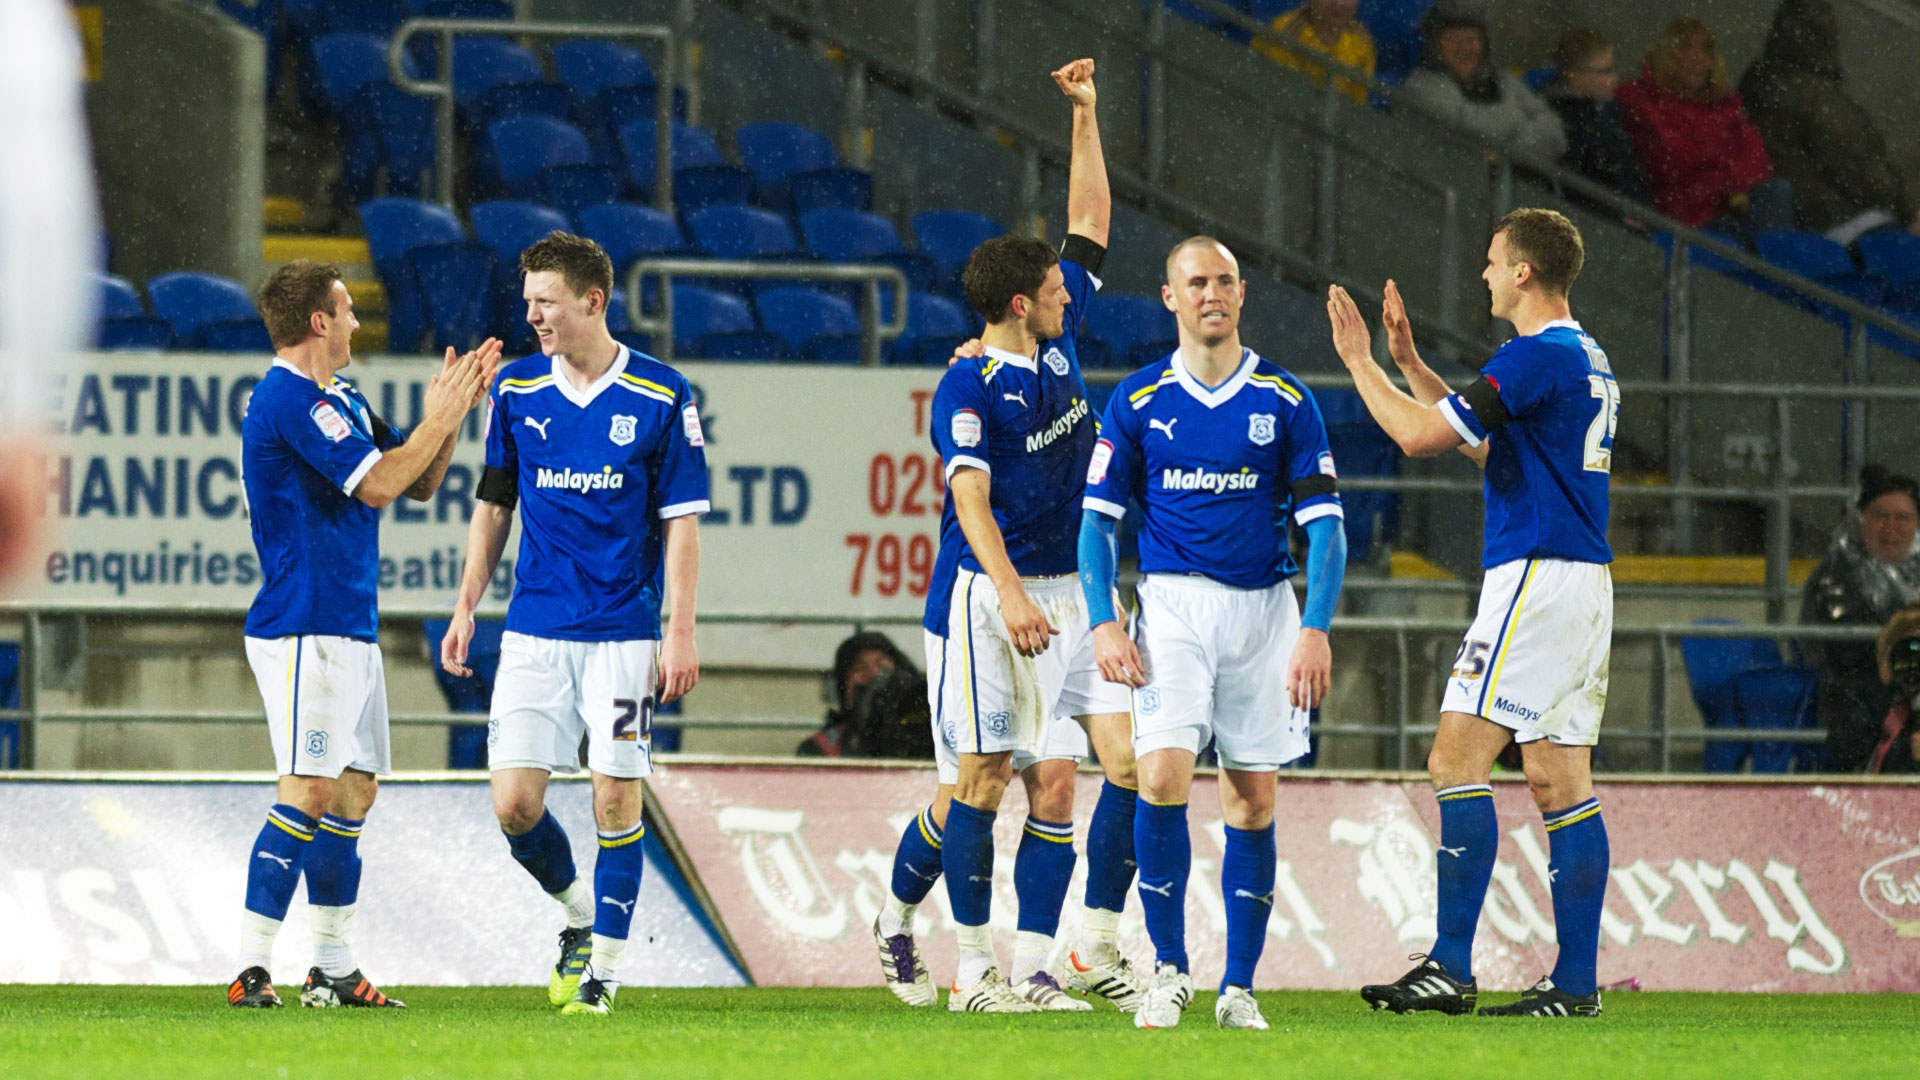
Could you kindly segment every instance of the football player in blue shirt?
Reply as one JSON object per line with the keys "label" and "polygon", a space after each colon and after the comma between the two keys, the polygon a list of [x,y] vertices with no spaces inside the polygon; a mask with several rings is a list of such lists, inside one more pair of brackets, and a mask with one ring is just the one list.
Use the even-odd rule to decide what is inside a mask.
{"label": "football player in blue shirt", "polygon": [[[1004,236],[985,242],[971,256],[963,277],[969,301],[986,321],[984,355],[962,359],[946,372],[932,402],[930,428],[949,478],[939,549],[923,622],[939,785],[934,802],[907,826],[897,851],[889,898],[873,928],[886,983],[907,1004],[932,1007],[937,999],[912,935],[914,910],[944,873],[961,949],[948,1009],[985,1012],[1086,1011],[1092,1006],[1065,994],[1046,967],[1075,861],[1071,812],[1075,765],[1091,739],[1108,777],[1088,836],[1089,868],[1083,942],[1068,955],[1069,982],[1130,1012],[1142,989],[1115,945],[1115,929],[1132,874],[1131,823],[1134,783],[1126,733],[1125,692],[1100,679],[1075,578],[1075,529],[1095,424],[1076,357],[1074,337],[1105,254],[1110,200],[1095,111],[1094,63],[1083,58],[1051,74],[1073,109],[1067,239],[1058,255],[1039,238]],[[993,826],[1003,793],[1016,770],[1026,784],[1030,808],[1013,869],[1019,916],[1013,967],[1002,978],[988,927],[992,894]]]}
{"label": "football player in blue shirt", "polygon": [[[1176,314],[1180,346],[1173,354],[1125,378],[1112,395],[1089,468],[1079,546],[1081,574],[1101,671],[1111,682],[1131,687],[1133,740],[1141,787],[1134,823],[1140,898],[1156,951],[1156,969],[1134,1021],[1141,1028],[1173,1028],[1192,999],[1184,921],[1191,853],[1187,805],[1198,754],[1212,741],[1221,765],[1219,792],[1226,839],[1221,881],[1227,907],[1227,960],[1215,1012],[1221,1028],[1267,1028],[1250,990],[1271,914],[1277,857],[1273,820],[1278,768],[1308,751],[1308,716],[1330,686],[1329,626],[1344,576],[1346,544],[1334,465],[1322,417],[1310,392],[1289,372],[1241,345],[1237,327],[1246,292],[1235,258],[1219,241],[1200,235],[1178,244],[1167,257],[1163,302]],[[1115,613],[1115,526],[1132,502],[1140,508],[1140,583],[1130,627]],[[1302,614],[1288,580],[1297,570],[1287,542],[1289,522],[1302,526],[1308,537],[1307,606]]]}
{"label": "football player in blue shirt", "polygon": [[1517,332],[1483,367],[1479,379],[1457,394],[1419,358],[1396,286],[1388,282],[1383,317],[1389,349],[1413,393],[1396,389],[1372,357],[1369,329],[1346,291],[1330,287],[1328,305],[1334,343],[1373,417],[1408,455],[1431,456],[1457,446],[1484,468],[1486,514],[1483,585],[1478,613],[1463,642],[1445,690],[1439,727],[1428,764],[1441,812],[1437,941],[1421,963],[1395,983],[1363,987],[1362,996],[1377,1009],[1465,1014],[1477,1002],[1471,947],[1500,842],[1490,786],[1491,764],[1510,741],[1520,743],[1526,775],[1549,839],[1552,901],[1559,947],[1555,968],[1515,1003],[1480,1009],[1482,1016],[1599,1016],[1595,960],[1609,860],[1607,835],[1591,780],[1591,748],[1597,741],[1608,685],[1612,603],[1608,527],[1611,454],[1620,398],[1608,357],[1570,315],[1568,292],[1585,261],[1581,234],[1565,216],[1547,209],[1518,209],[1496,223],[1483,272],[1494,316],[1511,322]]}
{"label": "football player in blue shirt", "polygon": [[237,977],[227,991],[231,1006],[270,1008],[281,1005],[269,974],[274,941],[303,871],[307,880],[317,954],[300,999],[306,1006],[399,1006],[360,975],[347,942],[361,872],[356,843],[377,790],[376,776],[390,771],[388,716],[376,614],[379,510],[399,496],[430,499],[447,469],[461,419],[482,399],[499,360],[499,341],[456,359],[452,350],[425,390],[423,419],[410,437],[375,416],[361,392],[336,374],[351,363],[350,338],[358,324],[338,267],[298,259],[274,272],[260,289],[258,305],[279,355],[251,395],[242,429],[242,470],[252,533],[264,579],[245,622],[245,650],[265,703],[278,780],[278,797],[251,850]]}
{"label": "football player in blue shirt", "polygon": [[[523,532],[488,723],[494,809],[514,857],[567,912],[548,1000],[569,1014],[609,1014],[638,896],[643,863],[642,778],[649,775],[653,708],[686,694],[699,678],[694,636],[699,516],[710,508],[702,428],[690,386],[677,371],[614,340],[605,324],[614,271],[606,252],[589,239],[554,231],[520,255],[528,322],[536,329],[541,351],[504,367],[492,392],[485,463],[469,535],[469,554],[441,661],[446,670],[463,676],[475,609],[493,577],[518,504]],[[591,881],[577,875],[567,834],[543,804],[550,773],[577,770],[582,734],[587,740],[599,849]],[[662,578],[671,617],[662,637]]]}

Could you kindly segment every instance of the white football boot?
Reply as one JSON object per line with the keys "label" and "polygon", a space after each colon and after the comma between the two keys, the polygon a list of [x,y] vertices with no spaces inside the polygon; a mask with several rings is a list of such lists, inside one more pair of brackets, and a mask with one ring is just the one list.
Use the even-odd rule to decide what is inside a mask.
{"label": "white football boot", "polygon": [[952,1012],[1027,1013],[1040,1011],[1039,1007],[1022,996],[1020,992],[1009,985],[996,966],[990,966],[978,980],[964,987],[956,983],[951,989],[948,999],[948,1009]]}
{"label": "white football boot", "polygon": [[1217,999],[1215,1013],[1218,1026],[1224,1029],[1239,1028],[1257,1030],[1268,1030],[1269,1026],[1261,1012],[1253,995],[1248,989],[1230,985]]}
{"label": "white football boot", "polygon": [[1135,1027],[1142,1029],[1169,1029],[1177,1026],[1182,1013],[1191,1003],[1193,996],[1192,980],[1189,974],[1181,972],[1172,963],[1159,963],[1156,968],[1143,1000],[1134,1016]]}

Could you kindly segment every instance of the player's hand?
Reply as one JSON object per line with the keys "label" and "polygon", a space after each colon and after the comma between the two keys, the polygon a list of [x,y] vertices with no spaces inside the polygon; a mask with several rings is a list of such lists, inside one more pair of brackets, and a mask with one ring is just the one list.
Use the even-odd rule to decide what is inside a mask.
{"label": "player's hand", "polygon": [[1386,334],[1388,350],[1397,365],[1404,370],[1416,370],[1424,365],[1415,347],[1410,323],[1407,317],[1403,300],[1394,281],[1390,278],[1385,284],[1382,311],[1382,323]]}
{"label": "player's hand", "polygon": [[1045,616],[1022,588],[1016,588],[1011,594],[1003,593],[1000,600],[1001,613],[1011,641],[1022,656],[1031,657],[1037,656],[1047,649],[1051,637],[1060,632],[1050,625]]}
{"label": "player's hand", "polygon": [[947,366],[951,367],[963,359],[977,358],[985,354],[985,347],[983,341],[979,338],[971,338],[957,346]]}
{"label": "player's hand", "polygon": [[1148,679],[1143,662],[1136,645],[1127,635],[1119,621],[1108,621],[1094,628],[1093,637],[1096,663],[1104,679],[1109,682],[1139,688],[1146,686]]}
{"label": "player's hand", "polygon": [[444,363],[442,370],[430,378],[423,400],[425,414],[429,419],[448,427],[455,426],[485,392],[487,381],[490,377],[475,354],[470,353]]}
{"label": "player's hand", "polygon": [[1309,709],[1322,702],[1330,690],[1331,674],[1331,657],[1329,636],[1326,631],[1312,628],[1302,628],[1289,662],[1286,681],[1290,701],[1296,709]]}
{"label": "player's hand", "polygon": [[677,700],[694,688],[699,678],[699,666],[697,650],[692,632],[670,630],[662,643],[655,686],[656,700],[663,704]]}
{"label": "player's hand", "polygon": [[1065,96],[1072,100],[1073,104],[1080,107],[1093,108],[1098,97],[1092,81],[1096,66],[1093,60],[1084,58],[1071,62],[1050,74]]}
{"label": "player's hand", "polygon": [[449,628],[441,644],[440,659],[442,668],[450,674],[461,677],[470,677],[474,674],[466,665],[469,647],[475,632],[475,623],[471,613],[456,610],[449,624]]}
{"label": "player's hand", "polygon": [[1371,333],[1353,298],[1338,284],[1329,286],[1327,308],[1334,346],[1344,363],[1351,367],[1372,363]]}
{"label": "player's hand", "polygon": [[449,346],[443,370],[452,366],[459,360],[469,360],[477,366],[478,383],[476,395],[468,407],[475,407],[484,399],[496,375],[502,358],[503,344],[499,339],[489,337],[478,348],[456,358],[453,349]]}

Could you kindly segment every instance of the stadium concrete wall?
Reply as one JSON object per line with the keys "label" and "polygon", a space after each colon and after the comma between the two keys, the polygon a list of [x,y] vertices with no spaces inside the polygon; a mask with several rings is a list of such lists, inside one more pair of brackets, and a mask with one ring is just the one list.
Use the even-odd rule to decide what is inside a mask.
{"label": "stadium concrete wall", "polygon": [[[1603,924],[1600,981],[1652,989],[1809,992],[1920,991],[1920,784],[1674,783],[1614,779],[1598,787],[1611,838],[1612,876]],[[859,986],[877,982],[870,926],[886,893],[897,837],[935,790],[932,769],[673,763],[652,781],[654,792],[758,985]],[[1357,774],[1344,778],[1284,777],[1278,803],[1279,873],[1266,951],[1255,981],[1261,987],[1344,989],[1397,976],[1434,938],[1437,811],[1424,779]],[[1550,970],[1555,953],[1546,838],[1524,783],[1495,783],[1502,844],[1476,948],[1475,969],[1484,989],[1522,989]],[[1190,802],[1194,857],[1187,930],[1196,983],[1216,982],[1224,962],[1225,911],[1218,876],[1224,840],[1214,779],[1199,779]],[[1008,949],[1016,915],[1011,869],[1026,805],[1016,784],[997,818],[994,923]],[[935,980],[950,980],[957,950],[944,886],[936,886],[917,916],[916,930]],[[1121,923],[1123,950],[1139,963],[1152,955],[1136,900]],[[1076,798],[1076,830],[1083,839],[1100,780],[1083,774]],[[1082,859],[1063,919],[1060,941],[1068,942],[1081,918]]]}
{"label": "stadium concrete wall", "polygon": [[[275,795],[271,780],[44,779],[16,774],[0,779],[0,982],[223,985],[232,978],[251,844]],[[545,985],[562,912],[512,859],[494,821],[485,778],[385,783],[360,845],[364,868],[355,932],[355,957],[369,976],[386,985]],[[627,962],[631,983],[666,986],[738,986],[745,978],[653,831],[647,838],[646,861]],[[577,866],[590,873],[595,851],[589,784],[554,783],[547,802],[572,835]],[[312,956],[304,889],[296,898],[277,944],[273,973],[283,986],[303,979]]]}

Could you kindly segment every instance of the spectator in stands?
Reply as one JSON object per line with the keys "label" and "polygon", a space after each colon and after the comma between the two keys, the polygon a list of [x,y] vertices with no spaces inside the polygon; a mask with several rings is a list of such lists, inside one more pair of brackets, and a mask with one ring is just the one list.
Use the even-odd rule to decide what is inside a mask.
{"label": "spectator in stands", "polygon": [[[1307,74],[1317,86],[1323,85],[1327,74],[1323,65],[1310,58],[1314,54],[1330,57],[1339,64],[1363,72],[1370,80],[1375,72],[1375,47],[1370,33],[1356,18],[1358,0],[1307,0],[1304,4],[1273,19],[1268,30],[1286,44],[1266,38],[1255,38],[1253,48],[1283,66]],[[1335,87],[1358,103],[1366,103],[1368,92],[1366,83],[1344,76],[1336,77]]]}
{"label": "spectator in stands", "polygon": [[1846,90],[1840,68],[1837,22],[1830,0],[1784,0],[1776,13],[1761,56],[1747,71],[1740,82],[1741,94],[1778,175],[1792,184],[1798,225],[1846,245],[1868,230],[1896,226],[1920,235],[1920,218],[1909,182],[1892,163],[1887,141],[1869,114]]}
{"label": "spectator in stands", "polygon": [[864,691],[880,676],[901,669],[911,670],[913,666],[896,645],[883,634],[869,631],[854,634],[843,641],[836,649],[829,690],[831,702],[822,727],[795,748],[799,756],[839,757],[848,753],[858,708]]}
{"label": "spectator in stands", "polygon": [[[1829,551],[1805,585],[1800,620],[1804,624],[1885,626],[1904,609],[1920,603],[1920,487],[1914,479],[1872,464],[1862,469],[1858,511],[1839,531]],[[1893,703],[1891,688],[1881,678],[1881,663],[1874,643],[1809,642],[1804,649],[1821,674],[1819,717],[1828,734],[1829,767],[1839,772],[1863,770],[1879,741],[1883,721]]]}
{"label": "spectator in stands", "polygon": [[1651,189],[1622,123],[1615,93],[1619,84],[1613,44],[1598,30],[1579,26],[1562,35],[1554,55],[1554,76],[1542,89],[1542,96],[1560,117],[1569,145],[1562,162],[1581,174],[1637,202],[1651,203]]}
{"label": "spectator in stands", "polygon": [[1711,30],[1700,20],[1690,16],[1674,20],[1647,56],[1641,76],[1617,91],[1622,119],[1651,184],[1656,208],[1684,225],[1750,237],[1762,232],[1792,227],[1791,187],[1774,179],[1768,152],[1731,86]]}
{"label": "spectator in stands", "polygon": [[1521,152],[1548,160],[1557,160],[1567,151],[1567,138],[1557,115],[1518,78],[1491,63],[1487,23],[1477,14],[1444,5],[1436,6],[1421,26],[1426,50],[1420,67],[1409,75],[1396,96],[1396,102],[1408,102],[1453,127],[1479,137],[1504,150]]}
{"label": "spectator in stands", "polygon": [[1890,688],[1893,704],[1883,724],[1880,739],[1867,768],[1870,773],[1920,773],[1920,604],[1897,613],[1883,629],[1876,644],[1881,682]]}

